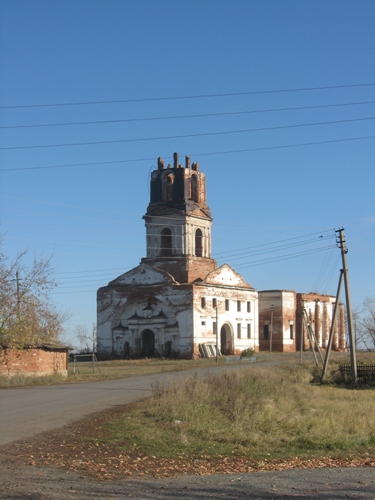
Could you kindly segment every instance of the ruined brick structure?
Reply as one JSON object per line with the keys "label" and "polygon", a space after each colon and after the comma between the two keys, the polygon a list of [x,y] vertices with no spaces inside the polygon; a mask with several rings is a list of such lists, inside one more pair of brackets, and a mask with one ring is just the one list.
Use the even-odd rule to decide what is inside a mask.
{"label": "ruined brick structure", "polygon": [[158,158],[158,168],[151,173],[150,203],[144,216],[146,230],[147,256],[141,259],[140,265],[117,278],[97,291],[97,305],[98,350],[102,354],[113,355],[126,358],[157,355],[190,358],[199,356],[199,344],[215,344],[216,334],[216,310],[218,315],[219,348],[223,354],[237,354],[249,346],[258,351],[258,304],[257,291],[227,264],[219,267],[211,255],[211,239],[212,217],[206,202],[206,180],[197,163],[190,164],[190,158],[186,157],[184,166],[179,165],[177,152],[172,165],[166,167],[162,159]]}
{"label": "ruined brick structure", "polygon": [[12,349],[4,348],[0,349],[0,374],[10,376],[18,375],[35,376],[56,375],[67,376],[68,351],[68,347],[61,347],[49,345],[44,345],[39,347],[20,349]]}
{"label": "ruined brick structure", "polygon": [[[272,337],[272,351],[287,352],[292,352],[300,350],[302,336],[302,346],[303,350],[311,349],[308,333],[303,318],[303,307],[314,331],[318,344],[324,350],[327,345],[332,322],[333,312],[336,297],[328,295],[321,295],[314,293],[303,294],[288,290],[267,290],[258,292],[259,302],[259,338],[260,350],[269,350]],[[339,303],[339,316],[335,326],[332,349],[344,351],[346,347],[345,338],[344,305]],[[272,325],[272,336],[271,334],[271,323]]]}

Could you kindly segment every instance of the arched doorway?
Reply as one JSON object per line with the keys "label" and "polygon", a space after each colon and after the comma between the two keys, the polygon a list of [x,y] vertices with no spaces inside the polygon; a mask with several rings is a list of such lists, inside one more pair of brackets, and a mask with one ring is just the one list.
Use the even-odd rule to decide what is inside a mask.
{"label": "arched doorway", "polygon": [[125,341],[124,346],[124,359],[129,360],[130,358],[130,346],[128,341]]}
{"label": "arched doorway", "polygon": [[142,354],[143,356],[148,357],[153,356],[155,353],[155,349],[154,345],[155,343],[155,339],[154,332],[148,329],[143,331],[142,336],[142,346],[143,344]]}
{"label": "arched doorway", "polygon": [[167,341],[165,344],[165,348],[164,349],[165,353],[164,354],[166,358],[171,358],[172,354],[172,343],[171,341]]}
{"label": "arched doorway", "polygon": [[220,345],[221,353],[226,355],[233,354],[233,347],[231,329],[229,325],[228,324],[224,324],[221,328],[220,333]]}

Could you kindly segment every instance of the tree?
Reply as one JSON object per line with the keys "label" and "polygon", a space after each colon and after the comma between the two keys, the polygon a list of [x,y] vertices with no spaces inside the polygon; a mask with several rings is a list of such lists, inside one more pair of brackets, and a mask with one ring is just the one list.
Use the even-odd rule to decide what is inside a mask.
{"label": "tree", "polygon": [[88,328],[84,325],[77,325],[75,328],[75,334],[78,339],[80,343],[81,352],[86,352],[84,353],[92,352],[96,352],[97,340],[97,327],[93,323],[91,333],[88,333]]}
{"label": "tree", "polygon": [[355,319],[357,335],[357,340],[365,346],[369,350],[373,350],[375,347],[375,299],[367,297],[364,301],[362,310]]}
{"label": "tree", "polygon": [[[57,342],[62,334],[63,330],[63,322],[67,319],[68,315],[57,310],[50,300],[49,293],[56,285],[51,278],[52,271],[51,266],[51,257],[47,259],[34,257],[32,264],[28,265],[24,261],[28,251],[24,250],[18,254],[12,262],[0,251],[0,345],[4,347],[19,348]],[[0,247],[4,238],[0,237]]]}

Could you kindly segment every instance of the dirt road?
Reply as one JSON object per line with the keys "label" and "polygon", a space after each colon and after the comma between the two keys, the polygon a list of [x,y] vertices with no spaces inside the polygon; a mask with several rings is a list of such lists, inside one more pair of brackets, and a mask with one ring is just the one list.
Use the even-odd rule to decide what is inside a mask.
{"label": "dirt road", "polygon": [[259,472],[232,475],[188,476],[166,479],[128,479],[108,481],[96,481],[91,478],[85,478],[64,470],[47,467],[14,466],[10,458],[8,465],[2,464],[0,491],[0,498],[10,500],[56,500],[67,499],[84,500],[88,499],[117,500],[129,499],[136,500],[181,500],[220,499],[228,500],[247,499],[295,499],[305,500],[309,499],[320,500],[375,499],[375,472],[373,468],[333,469],[294,469],[277,472]]}

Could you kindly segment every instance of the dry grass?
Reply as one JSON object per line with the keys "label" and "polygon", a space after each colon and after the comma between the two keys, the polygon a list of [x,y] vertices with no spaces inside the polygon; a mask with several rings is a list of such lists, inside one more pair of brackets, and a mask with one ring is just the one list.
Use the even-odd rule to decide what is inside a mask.
{"label": "dry grass", "polygon": [[[79,372],[74,373],[73,363],[69,361],[68,368],[68,377],[64,377],[51,375],[47,376],[37,377],[21,375],[17,375],[10,377],[0,375],[0,388],[5,387],[13,387],[37,385],[48,385],[74,383],[88,381],[95,381],[116,379],[134,376],[166,372],[187,370],[197,368],[215,365],[215,359],[212,358],[208,359],[186,360],[146,359],[124,361],[126,360],[119,360],[101,361],[99,364],[100,370],[96,367],[94,373],[91,361],[78,362]],[[219,358],[219,364],[225,364],[225,358]]]}
{"label": "dry grass", "polygon": [[361,390],[331,385],[315,385],[311,383],[313,366],[307,363],[302,365],[290,363],[266,369],[254,368],[201,378],[194,374],[181,384],[165,388],[159,385],[154,386],[154,397],[137,405],[105,424],[108,434],[103,443],[127,452],[138,452],[146,455],[166,458],[214,456],[245,456],[274,458],[328,456],[346,456],[351,453],[362,455],[375,452],[375,389]]}

